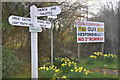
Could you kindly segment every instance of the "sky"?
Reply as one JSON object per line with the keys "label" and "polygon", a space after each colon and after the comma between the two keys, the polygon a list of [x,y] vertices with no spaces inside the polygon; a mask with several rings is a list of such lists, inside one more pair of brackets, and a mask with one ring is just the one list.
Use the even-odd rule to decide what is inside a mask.
{"label": "sky", "polygon": [[120,0],[93,0],[88,3],[88,4],[92,6],[89,7],[89,11],[92,11],[97,14],[98,12],[98,8],[100,8],[102,3],[103,4],[104,4],[112,2],[112,3],[114,7],[117,6],[116,3],[117,2]]}
{"label": "sky", "polygon": [[[99,12],[100,7],[101,9],[101,4],[105,4],[111,2],[112,2],[112,3],[114,7],[117,6],[116,3],[117,2],[120,0],[87,0],[89,7],[89,8],[88,12],[91,13],[91,12],[95,14],[98,14]],[[86,0],[65,0],[65,1],[73,3],[75,2],[79,2],[84,3],[82,2],[86,3]],[[61,0],[61,1],[62,1],[63,0]]]}

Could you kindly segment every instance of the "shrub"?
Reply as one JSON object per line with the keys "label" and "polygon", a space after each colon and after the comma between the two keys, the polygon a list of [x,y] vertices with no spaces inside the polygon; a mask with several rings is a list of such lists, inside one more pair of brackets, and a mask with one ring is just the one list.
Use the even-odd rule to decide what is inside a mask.
{"label": "shrub", "polygon": [[3,78],[14,74],[14,73],[20,71],[23,67],[22,68],[23,65],[21,60],[19,60],[19,58],[15,55],[15,51],[13,51],[5,47],[3,47],[2,50],[2,76]]}

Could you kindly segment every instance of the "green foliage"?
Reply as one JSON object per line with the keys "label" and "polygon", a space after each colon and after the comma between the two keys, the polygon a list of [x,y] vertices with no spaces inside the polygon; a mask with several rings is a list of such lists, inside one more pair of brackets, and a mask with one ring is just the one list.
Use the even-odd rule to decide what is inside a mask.
{"label": "green foliage", "polygon": [[81,78],[85,75],[84,74],[83,72],[71,72],[67,74],[67,77],[72,78]]}
{"label": "green foliage", "polygon": [[[54,70],[40,70],[39,74],[40,76],[40,78],[52,78],[55,73]],[[42,73],[42,74],[41,75],[41,73]]]}
{"label": "green foliage", "polygon": [[23,66],[22,62],[24,61],[20,60],[19,59],[15,54],[15,51],[13,51],[5,47],[3,47],[2,58],[2,75],[3,77],[7,77],[7,76],[15,74],[15,72],[19,72],[23,67]]}
{"label": "green foliage", "polygon": [[63,58],[57,57],[59,58],[55,58],[54,63],[54,65],[58,67],[58,68],[62,66],[60,65],[65,62],[61,60]]}
{"label": "green foliage", "polygon": [[94,65],[94,64],[96,60],[92,58],[88,58],[86,62],[86,64],[90,65]]}

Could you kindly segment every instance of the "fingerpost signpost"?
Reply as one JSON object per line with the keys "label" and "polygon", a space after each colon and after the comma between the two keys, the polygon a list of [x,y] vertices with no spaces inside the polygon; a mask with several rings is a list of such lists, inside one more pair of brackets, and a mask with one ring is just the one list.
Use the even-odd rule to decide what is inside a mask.
{"label": "fingerpost signpost", "polygon": [[38,80],[38,44],[37,46],[38,42],[38,32],[42,32],[42,28],[49,28],[50,30],[51,26],[51,22],[50,21],[38,20],[37,17],[42,16],[50,16],[60,14],[61,10],[62,9],[58,6],[54,6],[42,8],[38,8],[34,5],[30,6],[30,18],[28,18],[17,16],[11,15],[8,19],[8,20],[11,25],[18,26],[24,26],[29,27],[29,32],[31,32],[31,78],[37,80]]}

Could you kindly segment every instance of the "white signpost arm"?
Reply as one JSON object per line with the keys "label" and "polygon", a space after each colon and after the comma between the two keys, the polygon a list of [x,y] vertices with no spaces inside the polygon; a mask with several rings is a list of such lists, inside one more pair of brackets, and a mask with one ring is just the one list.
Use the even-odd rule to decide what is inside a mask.
{"label": "white signpost arm", "polygon": [[[31,32],[31,75],[33,80],[36,79],[34,80],[38,80],[38,47],[37,42],[38,44],[38,38],[37,40],[38,35],[37,32]],[[33,5],[33,6],[30,7],[30,16],[33,24],[34,25],[30,27],[37,27],[38,26],[36,14],[35,14],[37,10],[37,7]]]}

